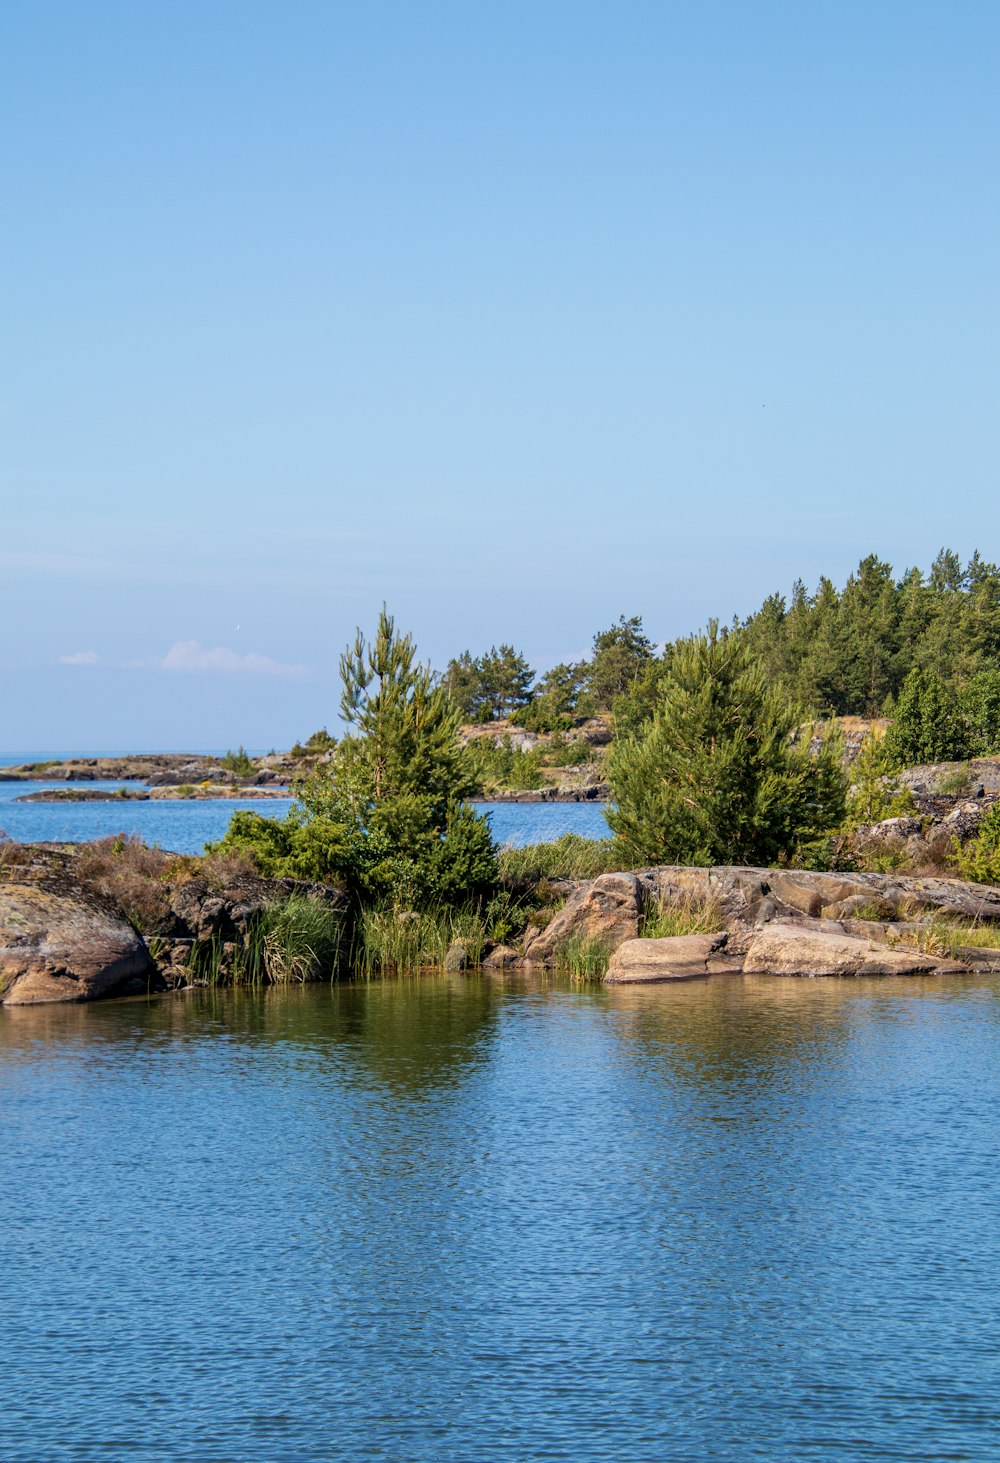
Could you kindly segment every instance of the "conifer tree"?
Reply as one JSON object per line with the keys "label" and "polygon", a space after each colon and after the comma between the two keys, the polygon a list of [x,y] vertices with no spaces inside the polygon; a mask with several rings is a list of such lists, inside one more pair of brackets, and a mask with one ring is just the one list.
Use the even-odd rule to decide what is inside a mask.
{"label": "conifer tree", "polygon": [[660,707],[647,727],[614,743],[606,765],[612,805],[606,817],[634,859],[651,862],[712,863],[769,863],[834,829],[843,818],[845,783],[836,742],[829,739],[813,757],[807,737],[794,735],[799,713],[774,685],[738,635],[720,638],[714,625],[709,634],[676,644]]}

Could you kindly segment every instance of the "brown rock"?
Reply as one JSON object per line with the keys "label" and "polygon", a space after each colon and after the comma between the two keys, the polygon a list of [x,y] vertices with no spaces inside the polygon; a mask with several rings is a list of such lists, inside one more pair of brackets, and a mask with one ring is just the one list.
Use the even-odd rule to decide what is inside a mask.
{"label": "brown rock", "polygon": [[632,873],[608,873],[578,887],[545,928],[530,940],[524,951],[529,964],[555,964],[557,950],[570,938],[579,938],[601,941],[611,950],[623,942],[637,937],[642,906],[643,893],[639,879]]}
{"label": "brown rock", "polygon": [[744,960],[744,972],[788,976],[872,976],[913,975],[965,970],[964,966],[924,954],[915,949],[888,948],[862,936],[849,934],[835,922],[804,921],[774,921],[762,928],[753,938]]}
{"label": "brown rock", "polygon": [[143,940],[125,919],[81,892],[57,892],[35,884],[6,881],[0,885],[0,1003],[10,1005],[91,1000],[133,980],[153,975],[154,967]]}
{"label": "brown rock", "polygon": [[699,934],[650,939],[631,939],[618,946],[611,958],[605,980],[608,984],[646,983],[703,978],[710,974],[709,959],[726,944],[728,937],[724,931],[716,934]]}
{"label": "brown rock", "polygon": [[517,950],[511,946],[502,944],[495,947],[482,962],[482,968],[488,970],[494,970],[511,969],[517,965],[520,957]]}

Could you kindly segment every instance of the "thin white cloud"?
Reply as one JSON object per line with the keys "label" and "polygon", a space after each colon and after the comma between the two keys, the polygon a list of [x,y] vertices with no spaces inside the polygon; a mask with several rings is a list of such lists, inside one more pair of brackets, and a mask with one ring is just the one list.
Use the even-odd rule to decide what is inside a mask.
{"label": "thin white cloud", "polygon": [[307,666],[281,663],[269,657],[253,653],[242,654],[224,646],[205,648],[197,640],[175,641],[163,658],[155,663],[161,669],[179,673],[248,674],[282,677],[297,677],[307,673]]}
{"label": "thin white cloud", "polygon": [[82,650],[60,656],[58,661],[64,665],[88,666],[97,664],[99,660],[98,654],[92,650]]}

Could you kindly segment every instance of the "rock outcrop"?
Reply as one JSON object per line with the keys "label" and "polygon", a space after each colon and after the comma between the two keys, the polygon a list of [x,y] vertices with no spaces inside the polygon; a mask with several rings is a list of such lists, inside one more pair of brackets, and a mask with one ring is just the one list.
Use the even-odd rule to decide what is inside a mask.
{"label": "rock outcrop", "polygon": [[38,883],[12,878],[0,882],[0,1004],[12,1005],[91,1000],[110,993],[146,989],[157,973],[146,944],[125,918],[107,904],[66,882],[61,888],[43,887]]}
{"label": "rock outcrop", "polygon": [[845,932],[843,926],[832,920],[802,921],[776,920],[765,925],[753,938],[743,961],[743,973],[814,977],[835,976],[908,976],[934,973],[963,972],[963,965],[911,949],[891,948],[873,939]]}
{"label": "rock outcrop", "polygon": [[539,930],[529,924],[524,943],[525,964],[542,966],[555,964],[559,950],[571,939],[601,942],[610,950],[638,935],[644,900],[643,888],[638,877],[631,873],[607,873],[578,886],[545,929]]}
{"label": "rock outcrop", "polygon": [[738,971],[741,965],[719,959],[728,939],[726,931],[714,934],[697,934],[658,938],[626,940],[612,955],[605,980],[610,984],[649,983],[702,978],[722,970]]}

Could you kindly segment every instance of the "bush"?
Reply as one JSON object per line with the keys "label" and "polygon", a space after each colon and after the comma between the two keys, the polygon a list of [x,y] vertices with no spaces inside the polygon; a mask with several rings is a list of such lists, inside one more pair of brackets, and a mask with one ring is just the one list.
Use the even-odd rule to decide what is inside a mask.
{"label": "bush", "polygon": [[86,844],[77,856],[76,869],[81,882],[115,904],[140,933],[153,932],[171,913],[166,871],[170,861],[161,850],[147,847],[138,836],[123,833]]}
{"label": "bush", "polygon": [[228,750],[221,760],[221,765],[224,769],[233,773],[238,777],[245,779],[255,775],[257,768],[241,744],[236,751]]}
{"label": "bush", "polygon": [[966,727],[970,754],[976,756],[988,756],[1000,752],[1000,669],[989,669],[976,674],[962,690],[960,697],[960,713]]}
{"label": "bush", "polygon": [[980,824],[978,834],[963,847],[956,840],[953,855],[954,864],[962,878],[981,884],[1000,885],[1000,801],[992,805]]}
{"label": "bush", "polygon": [[714,625],[709,636],[697,636],[675,647],[662,701],[649,726],[614,743],[605,764],[611,793],[607,822],[623,841],[633,863],[770,863],[793,855],[799,846],[819,839],[843,820],[845,783],[837,740],[828,737],[812,756],[807,737],[795,735],[803,716],[772,685],[768,675],[739,638],[716,636]]}
{"label": "bush", "polygon": [[853,781],[847,796],[845,832],[863,826],[870,826],[886,819],[912,813],[917,809],[909,789],[899,787],[894,774],[897,769],[895,760],[885,740],[871,730],[864,738],[849,775]]}

